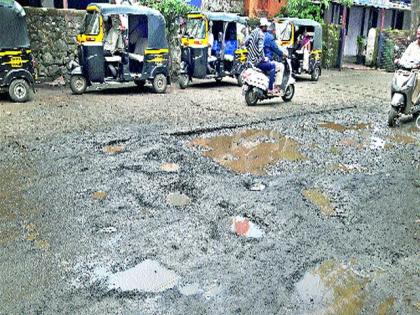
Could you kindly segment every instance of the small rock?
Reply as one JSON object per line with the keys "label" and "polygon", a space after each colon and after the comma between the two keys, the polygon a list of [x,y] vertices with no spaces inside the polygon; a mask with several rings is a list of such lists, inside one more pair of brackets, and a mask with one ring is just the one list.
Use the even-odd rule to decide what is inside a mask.
{"label": "small rock", "polygon": [[167,197],[167,203],[173,206],[180,207],[185,206],[191,203],[191,199],[186,195],[179,193],[170,193]]}
{"label": "small rock", "polygon": [[178,172],[180,170],[180,166],[178,164],[174,163],[164,163],[160,166],[160,170],[165,172],[172,173]]}
{"label": "small rock", "polygon": [[99,230],[99,233],[104,233],[109,234],[114,233],[118,230],[115,227],[109,226],[110,227],[106,227]]}
{"label": "small rock", "polygon": [[190,296],[202,294],[204,292],[199,286],[197,283],[192,283],[194,284],[188,284],[178,288],[180,293],[185,296]]}
{"label": "small rock", "polygon": [[97,191],[93,193],[92,194],[92,199],[97,200],[104,200],[107,196],[107,192],[101,191]]}
{"label": "small rock", "polygon": [[111,154],[115,154],[120,153],[124,151],[124,147],[122,146],[106,146],[103,148],[103,152],[106,153]]}
{"label": "small rock", "polygon": [[255,183],[253,184],[249,187],[250,192],[251,191],[262,191],[267,187],[262,183]]}
{"label": "small rock", "polygon": [[7,111],[6,114],[7,116],[11,116],[13,114],[9,111]]}
{"label": "small rock", "polygon": [[146,292],[152,292],[156,293],[166,291],[164,290],[170,289],[177,285],[180,277],[174,272],[165,268],[156,261],[150,260],[145,260],[136,266],[127,270],[114,274],[109,277],[109,289],[119,289],[123,291],[132,291],[134,290]]}
{"label": "small rock", "polygon": [[249,238],[259,238],[263,237],[264,233],[257,225],[250,221],[246,218],[237,216],[237,217],[233,218],[231,227],[231,231],[239,236],[243,236]]}

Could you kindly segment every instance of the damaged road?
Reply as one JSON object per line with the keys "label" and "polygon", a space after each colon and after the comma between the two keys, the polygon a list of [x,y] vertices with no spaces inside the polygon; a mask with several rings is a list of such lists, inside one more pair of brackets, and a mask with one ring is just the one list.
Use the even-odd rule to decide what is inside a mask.
{"label": "damaged road", "polygon": [[[166,95],[123,95],[116,91],[92,92],[81,98],[68,95],[65,91],[41,90],[39,94],[48,96],[46,101],[24,107],[4,103],[1,108],[0,253],[0,314],[27,313],[221,314],[417,314],[420,310],[419,278],[420,132],[410,119],[397,129],[388,129],[386,125],[388,75],[374,71],[369,79],[365,72],[350,72],[330,72],[316,85],[306,81],[298,82],[296,101],[288,104],[267,102],[253,108],[245,107],[238,87],[201,85]],[[201,105],[191,107],[185,99],[191,99]],[[367,88],[357,94],[362,81]],[[217,90],[209,100],[207,92]]]}

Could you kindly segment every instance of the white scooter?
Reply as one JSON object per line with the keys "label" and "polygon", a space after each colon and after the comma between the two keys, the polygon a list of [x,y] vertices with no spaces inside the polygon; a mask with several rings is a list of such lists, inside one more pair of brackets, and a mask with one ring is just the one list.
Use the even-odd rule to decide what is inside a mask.
{"label": "white scooter", "polygon": [[391,128],[397,125],[402,114],[409,115],[413,115],[415,120],[420,114],[420,90],[416,89],[417,79],[420,74],[420,65],[418,62],[410,61],[403,61],[397,64],[398,68],[395,73],[392,81],[391,90],[392,97],[391,106],[388,117],[388,124]]}
{"label": "white scooter", "polygon": [[288,57],[283,59],[284,68],[282,85],[286,87],[280,91],[280,94],[274,95],[268,95],[269,80],[268,76],[261,70],[250,65],[248,69],[244,70],[241,75],[243,83],[242,91],[246,102],[248,106],[252,106],[256,105],[258,101],[268,99],[279,97],[282,97],[283,101],[287,102],[291,101],[294,95],[295,91],[294,83],[296,82],[293,76],[292,71],[291,61]]}

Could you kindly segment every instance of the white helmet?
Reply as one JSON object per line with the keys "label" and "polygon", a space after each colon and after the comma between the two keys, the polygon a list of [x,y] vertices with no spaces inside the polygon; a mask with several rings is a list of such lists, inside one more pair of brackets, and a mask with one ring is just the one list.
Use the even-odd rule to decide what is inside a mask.
{"label": "white helmet", "polygon": [[262,17],[260,20],[260,26],[267,26],[267,27],[271,26],[271,21],[270,23],[266,17]]}

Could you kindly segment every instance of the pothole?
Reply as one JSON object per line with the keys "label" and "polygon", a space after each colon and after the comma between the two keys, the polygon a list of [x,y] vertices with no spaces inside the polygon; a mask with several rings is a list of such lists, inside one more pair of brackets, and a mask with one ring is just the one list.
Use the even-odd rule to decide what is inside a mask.
{"label": "pothole", "polygon": [[318,190],[314,189],[308,189],[303,191],[303,194],[305,198],[318,207],[323,215],[328,216],[332,216],[336,214],[336,211],[329,198],[323,193]]}
{"label": "pothole", "polygon": [[361,123],[350,125],[345,125],[333,122],[325,122],[318,125],[322,128],[329,129],[339,132],[343,132],[352,130],[353,131],[358,131],[371,128],[371,124],[365,123]]}
{"label": "pothole", "polygon": [[231,135],[223,135],[210,138],[198,138],[191,141],[191,145],[203,148],[202,155],[211,158],[218,163],[231,170],[238,173],[248,173],[256,175],[264,175],[268,166],[276,164],[279,160],[294,161],[299,161],[307,158],[299,152],[299,143],[292,139],[272,130],[260,130],[250,129]]}

